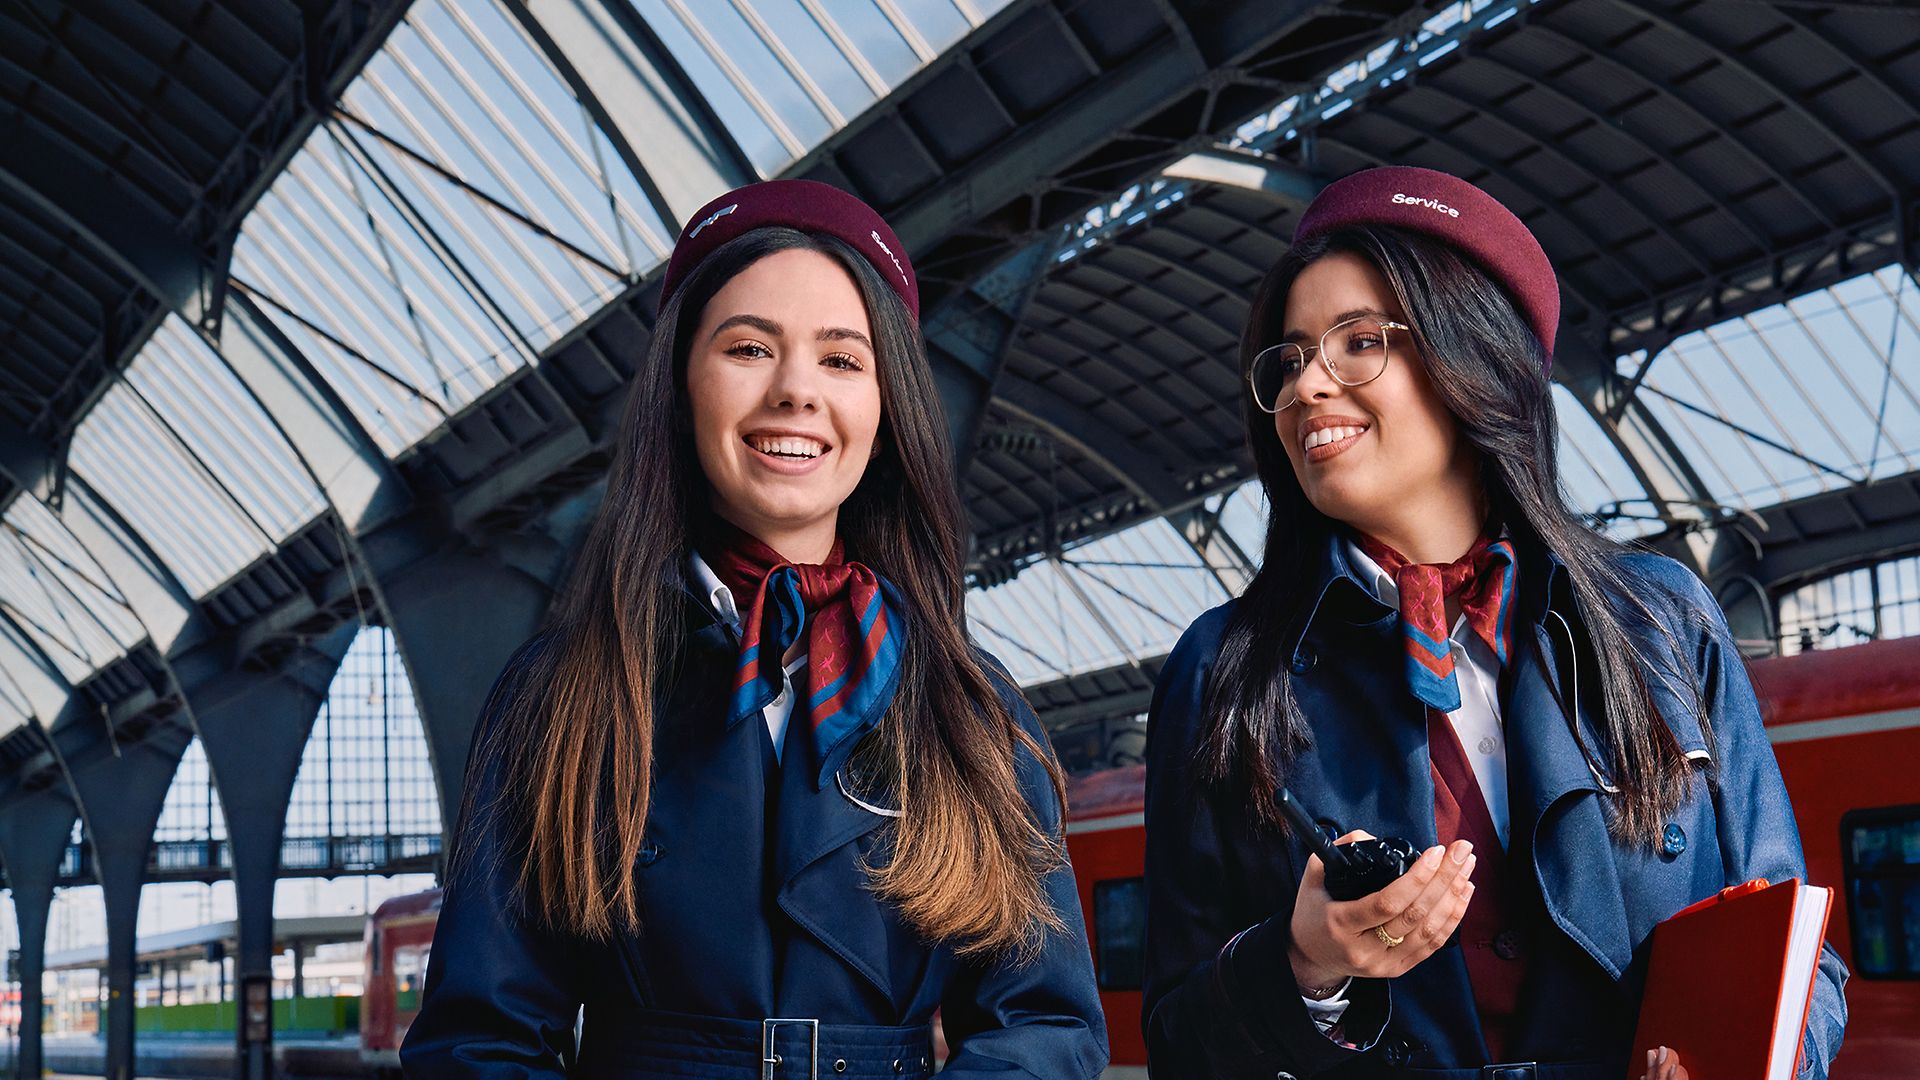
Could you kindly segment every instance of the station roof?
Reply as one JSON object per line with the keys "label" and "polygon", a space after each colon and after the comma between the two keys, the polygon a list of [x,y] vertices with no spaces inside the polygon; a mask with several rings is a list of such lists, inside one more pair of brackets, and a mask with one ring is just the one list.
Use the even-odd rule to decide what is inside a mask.
{"label": "station roof", "polygon": [[[357,495],[347,469],[399,475],[412,505],[480,544],[566,510],[604,471],[619,393],[648,334],[659,268],[681,218],[727,183],[780,174],[823,177],[860,193],[895,221],[924,273],[930,347],[954,395],[980,586],[970,600],[980,637],[1063,715],[1138,695],[1181,626],[1237,589],[1259,554],[1263,513],[1241,442],[1234,346],[1253,284],[1285,247],[1299,209],[1325,181],[1382,161],[1443,167],[1482,185],[1517,211],[1555,258],[1567,312],[1554,388],[1569,495],[1611,530],[1673,546],[1771,587],[1913,543],[1920,516],[1920,292],[1909,271],[1920,151],[1920,24],[1886,4],[1645,0],[1294,3],[1022,0],[686,0],[126,3],[105,12],[35,0],[0,14],[0,117],[15,152],[0,174],[0,635],[0,732],[55,715],[71,693],[132,726],[165,722],[171,659],[218,639],[217,662],[272,667],[300,638],[364,613],[369,593],[349,555],[403,511]],[[269,391],[242,360],[264,340],[315,376],[383,459],[316,461],[296,451]],[[0,762],[27,769],[36,747],[0,741]]]}

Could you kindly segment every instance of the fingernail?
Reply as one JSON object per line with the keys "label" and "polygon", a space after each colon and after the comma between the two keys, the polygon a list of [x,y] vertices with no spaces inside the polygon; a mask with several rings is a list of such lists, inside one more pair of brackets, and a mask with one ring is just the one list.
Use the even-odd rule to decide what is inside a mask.
{"label": "fingernail", "polygon": [[1451,852],[1452,861],[1457,864],[1463,864],[1473,849],[1470,842],[1462,840],[1455,843]]}
{"label": "fingernail", "polygon": [[1657,1052],[1654,1048],[1647,1051],[1647,1066],[1650,1071],[1655,1066],[1657,1061]]}
{"label": "fingernail", "polygon": [[1664,1065],[1669,1057],[1670,1052],[1669,1048],[1663,1046],[1658,1049],[1658,1057],[1657,1064]]}
{"label": "fingernail", "polygon": [[1437,846],[1426,851],[1421,858],[1421,862],[1424,868],[1430,869],[1438,865],[1443,849]]}
{"label": "fingernail", "polygon": [[1470,854],[1463,865],[1465,872],[1470,874],[1472,870],[1477,864],[1477,854]]}

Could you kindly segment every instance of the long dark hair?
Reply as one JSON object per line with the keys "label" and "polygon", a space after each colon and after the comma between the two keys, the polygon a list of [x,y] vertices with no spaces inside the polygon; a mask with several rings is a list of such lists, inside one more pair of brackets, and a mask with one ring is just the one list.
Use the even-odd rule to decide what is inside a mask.
{"label": "long dark hair", "polygon": [[663,308],[627,404],[602,506],[548,624],[545,647],[534,651],[476,758],[497,757],[507,801],[496,809],[517,829],[526,854],[518,881],[529,913],[553,928],[595,939],[638,929],[635,867],[649,808],[655,715],[681,659],[685,603],[677,585],[692,541],[688,523],[707,512],[709,489],[694,449],[685,387],[689,348],[704,307],[726,282],[765,256],[796,248],[824,253],[849,271],[863,296],[874,334],[882,412],[878,454],[840,511],[838,524],[849,558],[865,562],[895,585],[907,609],[903,667],[897,695],[860,755],[897,785],[901,808],[886,864],[868,868],[873,888],[929,939],[952,943],[963,953],[1030,949],[1043,930],[1063,927],[1044,890],[1043,877],[1065,861],[1060,839],[1042,828],[1015,779],[1021,746],[1041,759],[1063,804],[1065,781],[1050,750],[1023,730],[998,695],[964,633],[963,516],[935,386],[917,327],[905,305],[860,255],[837,238],[768,226],[732,239],[699,264]]}
{"label": "long dark hair", "polygon": [[[1508,297],[1484,272],[1445,243],[1391,227],[1360,227],[1328,234],[1292,248],[1265,277],[1253,301],[1239,350],[1243,375],[1260,350],[1280,340],[1287,294],[1305,267],[1331,252],[1349,252],[1364,258],[1386,277],[1412,323],[1415,346],[1437,392],[1477,455],[1490,514],[1521,542],[1541,544],[1564,563],[1599,672],[1603,703],[1596,760],[1618,789],[1610,819],[1617,836],[1650,841],[1690,789],[1694,766],[1655,706],[1648,675],[1682,692],[1710,740],[1711,730],[1679,641],[1652,613],[1623,572],[1624,546],[1587,526],[1568,506],[1560,486],[1556,461],[1558,427],[1541,344]],[[1255,816],[1275,825],[1274,798],[1292,761],[1310,745],[1309,728],[1296,700],[1285,643],[1297,640],[1312,612],[1322,551],[1339,525],[1307,500],[1269,415],[1244,394],[1243,409],[1250,448],[1271,507],[1262,564],[1229,622],[1207,693],[1208,730],[1198,767],[1202,777],[1249,791]],[[1663,645],[1649,654],[1629,628],[1644,630]]]}

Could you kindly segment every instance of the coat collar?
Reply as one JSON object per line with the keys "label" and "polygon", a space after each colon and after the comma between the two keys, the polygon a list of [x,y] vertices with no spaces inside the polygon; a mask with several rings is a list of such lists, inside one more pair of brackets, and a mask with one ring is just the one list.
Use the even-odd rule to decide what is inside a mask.
{"label": "coat collar", "polygon": [[[1316,625],[1331,619],[1352,623],[1366,623],[1393,613],[1394,609],[1377,594],[1372,577],[1354,556],[1350,543],[1340,529],[1329,530],[1318,547],[1315,574],[1309,588],[1313,598],[1302,621],[1285,631],[1284,646],[1296,668],[1305,661],[1306,640]],[[1564,562],[1536,540],[1516,539],[1515,546],[1520,561],[1519,575],[1522,582],[1521,607],[1516,613],[1516,619],[1538,626],[1552,610],[1570,619],[1575,608]],[[1527,587],[1534,582],[1544,583],[1537,587]]]}

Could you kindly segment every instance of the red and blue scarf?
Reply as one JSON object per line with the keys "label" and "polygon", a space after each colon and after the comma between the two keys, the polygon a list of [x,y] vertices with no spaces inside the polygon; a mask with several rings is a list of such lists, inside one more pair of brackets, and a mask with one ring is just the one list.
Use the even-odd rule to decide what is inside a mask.
{"label": "red and blue scarf", "polygon": [[905,629],[891,585],[863,563],[845,561],[842,541],[837,540],[826,560],[818,565],[794,564],[750,534],[723,522],[710,527],[700,554],[738,601],[744,599],[739,658],[730,699],[729,724],[761,712],[783,689],[783,657],[804,632],[807,652],[806,710],[820,771],[816,783],[824,785],[865,733],[878,723],[892,699],[899,681]]}
{"label": "red and blue scarf", "polygon": [[1464,556],[1450,564],[1415,564],[1384,543],[1363,534],[1356,534],[1359,548],[1393,579],[1398,591],[1406,674],[1414,697],[1443,712],[1455,712],[1462,706],[1445,611],[1447,598],[1458,596],[1470,630],[1484,640],[1503,666],[1508,662],[1517,557],[1510,540],[1481,537]]}

